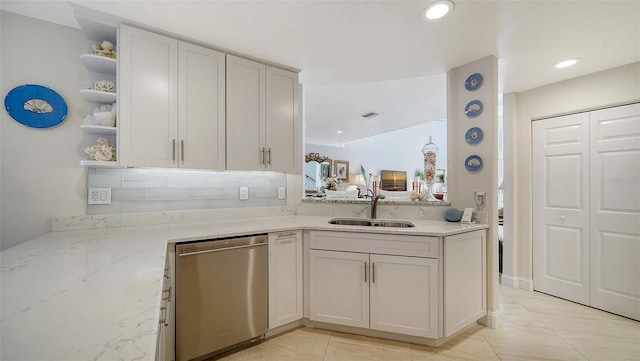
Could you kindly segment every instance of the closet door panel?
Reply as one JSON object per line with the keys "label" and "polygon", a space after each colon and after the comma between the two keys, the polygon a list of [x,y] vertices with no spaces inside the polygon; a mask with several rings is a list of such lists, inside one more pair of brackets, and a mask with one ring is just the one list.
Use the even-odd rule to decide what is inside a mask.
{"label": "closet door panel", "polygon": [[591,277],[591,306],[640,320],[640,103],[591,112],[591,125],[590,173],[591,185],[590,193]]}
{"label": "closet door panel", "polygon": [[534,289],[584,304],[589,304],[589,193],[589,113],[578,114],[537,121],[532,124],[533,144],[533,227]]}

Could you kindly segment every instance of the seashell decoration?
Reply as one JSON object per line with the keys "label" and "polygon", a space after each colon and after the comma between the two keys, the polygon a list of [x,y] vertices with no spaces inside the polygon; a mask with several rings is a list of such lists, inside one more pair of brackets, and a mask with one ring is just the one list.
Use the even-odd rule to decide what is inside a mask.
{"label": "seashell decoration", "polygon": [[480,165],[480,160],[476,159],[478,158],[473,158],[468,161],[467,164],[470,167],[475,167]]}
{"label": "seashell decoration", "polygon": [[87,115],[84,120],[84,124],[93,125],[97,125],[111,127],[116,127],[117,103],[113,103],[112,105],[103,105],[95,108],[92,113]]}
{"label": "seashell decoration", "polygon": [[103,161],[116,161],[116,153],[115,148],[113,148],[112,144],[109,140],[102,138],[97,138],[97,145],[90,146],[83,151],[88,154],[92,160]]}
{"label": "seashell decoration", "polygon": [[92,46],[94,56],[95,55],[97,55],[115,59],[116,57],[116,53],[114,49],[114,45],[110,42],[105,40],[101,44],[99,43],[94,43]]}
{"label": "seashell decoration", "polygon": [[30,111],[34,113],[49,113],[53,112],[53,109],[51,105],[47,102],[41,99],[34,98],[24,102],[23,107],[24,110]]}
{"label": "seashell decoration", "polygon": [[427,193],[425,192],[419,192],[413,191],[410,196],[410,199],[413,201],[420,201],[425,199],[427,195]]}
{"label": "seashell decoration", "polygon": [[465,113],[471,113],[476,112],[480,110],[480,105],[476,104],[472,104]]}
{"label": "seashell decoration", "polygon": [[115,92],[115,85],[113,82],[105,80],[102,80],[98,81],[92,81],[88,82],[88,89],[93,90],[108,92]]}

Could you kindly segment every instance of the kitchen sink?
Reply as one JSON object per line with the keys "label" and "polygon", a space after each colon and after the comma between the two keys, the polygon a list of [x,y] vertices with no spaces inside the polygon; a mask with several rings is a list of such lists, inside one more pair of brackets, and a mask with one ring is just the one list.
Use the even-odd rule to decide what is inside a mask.
{"label": "kitchen sink", "polygon": [[409,228],[412,228],[416,226],[413,223],[405,221],[374,221],[374,222],[373,226],[384,227]]}
{"label": "kitchen sink", "polygon": [[363,226],[371,226],[373,225],[371,220],[363,219],[338,218],[336,218],[329,221],[330,224],[341,225]]}
{"label": "kitchen sink", "polygon": [[389,220],[364,219],[360,218],[334,218],[329,221],[329,224],[340,225],[363,226],[384,227],[407,228],[412,228],[416,226],[412,223],[407,221]]}

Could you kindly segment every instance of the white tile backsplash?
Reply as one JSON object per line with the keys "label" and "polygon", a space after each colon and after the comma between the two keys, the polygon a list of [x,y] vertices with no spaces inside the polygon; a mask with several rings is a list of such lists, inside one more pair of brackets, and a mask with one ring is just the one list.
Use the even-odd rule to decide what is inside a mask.
{"label": "white tile backsplash", "polygon": [[[277,194],[278,187],[287,187],[287,175],[281,173],[265,172],[217,172],[178,170],[144,169],[91,169],[88,173],[88,187],[108,187],[112,189],[112,205],[88,205],[87,214],[96,215],[123,213],[136,213],[234,208],[267,207],[287,206],[287,201],[278,199]],[[239,187],[249,187],[249,200],[239,201]]]}

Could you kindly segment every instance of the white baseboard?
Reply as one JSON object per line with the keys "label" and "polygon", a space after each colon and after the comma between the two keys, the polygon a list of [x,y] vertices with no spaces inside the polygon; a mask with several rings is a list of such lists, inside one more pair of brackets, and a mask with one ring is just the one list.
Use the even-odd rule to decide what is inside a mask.
{"label": "white baseboard", "polygon": [[529,291],[533,291],[534,289],[534,284],[532,279],[529,279],[519,278],[519,288],[522,289]]}
{"label": "white baseboard", "polygon": [[518,282],[518,278],[502,273],[500,279],[500,283],[505,286],[512,288],[517,288],[519,287]]}
{"label": "white baseboard", "polygon": [[478,322],[490,328],[495,329],[501,326],[502,324],[502,318],[503,318],[501,309],[499,309],[495,311],[487,311],[487,312],[486,316],[479,320]]}
{"label": "white baseboard", "polygon": [[533,291],[533,280],[517,277],[512,276],[502,273],[500,280],[502,285],[513,288],[517,288],[524,289],[529,291]]}

